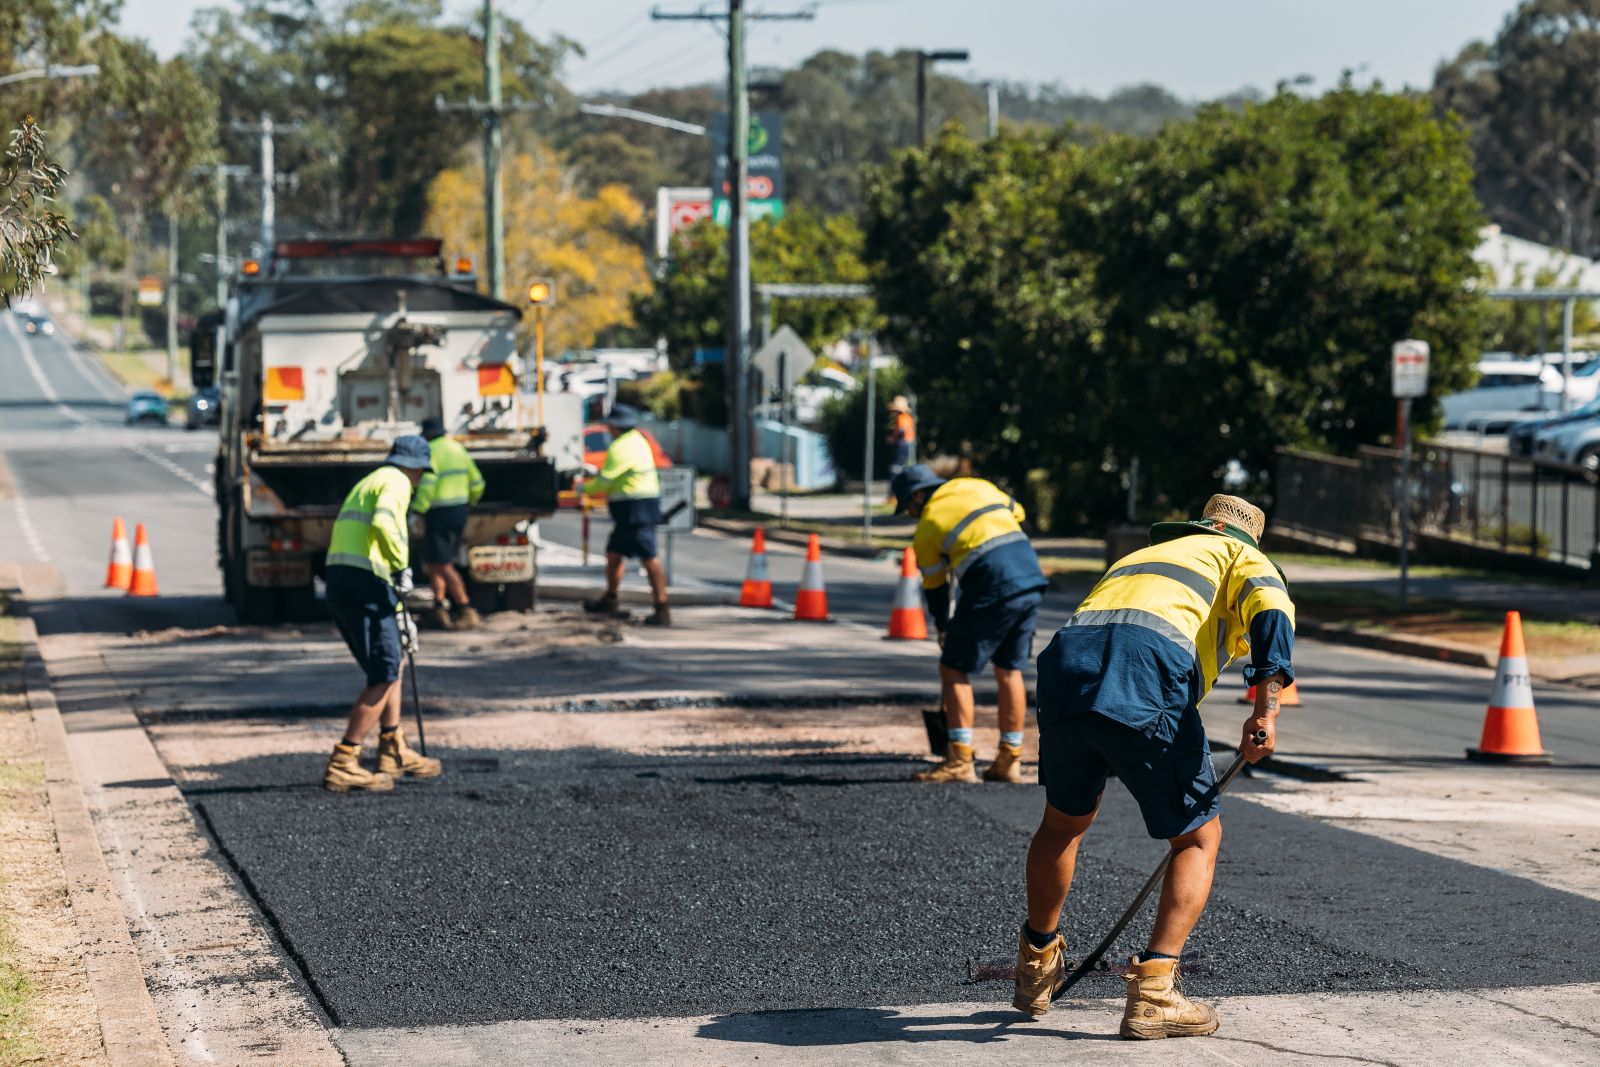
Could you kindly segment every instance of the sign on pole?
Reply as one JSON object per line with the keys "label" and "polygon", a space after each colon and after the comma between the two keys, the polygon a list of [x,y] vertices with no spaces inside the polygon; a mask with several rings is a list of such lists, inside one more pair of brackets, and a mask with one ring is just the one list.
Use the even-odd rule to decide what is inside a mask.
{"label": "sign on pole", "polygon": [[[762,374],[764,391],[781,390],[786,392],[794,387],[815,364],[816,356],[790,326],[782,325],[773,335],[751,358],[751,366]],[[780,381],[780,366],[785,370]]]}
{"label": "sign on pole", "polygon": [[[782,112],[751,113],[748,150],[748,198],[750,220],[755,221],[764,218],[783,218],[784,186],[782,159]],[[728,142],[729,118],[725,113],[718,116],[710,125],[712,146],[711,207],[712,217],[724,225],[729,220],[731,189],[731,166]]]}
{"label": "sign on pole", "polygon": [[1421,397],[1427,394],[1430,353],[1429,343],[1419,340],[1409,339],[1394,343],[1392,351],[1393,363],[1393,396],[1400,399]]}
{"label": "sign on pole", "polygon": [[164,291],[162,281],[158,276],[144,276],[139,279],[137,293],[137,303],[141,306],[159,307],[164,301]]}
{"label": "sign on pole", "polygon": [[657,470],[660,486],[661,529],[669,531],[692,531],[696,526],[695,492],[696,468],[685,465],[675,465]]}

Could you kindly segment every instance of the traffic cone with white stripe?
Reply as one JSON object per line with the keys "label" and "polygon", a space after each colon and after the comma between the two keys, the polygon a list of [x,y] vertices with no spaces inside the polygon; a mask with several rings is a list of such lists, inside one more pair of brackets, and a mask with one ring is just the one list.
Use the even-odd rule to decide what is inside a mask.
{"label": "traffic cone with white stripe", "polygon": [[1483,725],[1479,747],[1466,749],[1467,758],[1472,761],[1523,764],[1548,764],[1554,762],[1551,753],[1543,749],[1538,726],[1519,611],[1507,611],[1495,682]]}
{"label": "traffic cone with white stripe", "polygon": [[104,588],[127,590],[131,584],[133,571],[133,559],[123,518],[118,516],[114,518],[110,556]]}
{"label": "traffic cone with white stripe", "polygon": [[913,549],[909,546],[903,550],[901,574],[897,584],[889,622],[888,638],[895,639],[926,640],[928,636],[918,573]]}
{"label": "traffic cone with white stripe", "polygon": [[[1297,681],[1292,681],[1280,693],[1279,704],[1280,708],[1300,706],[1302,701],[1298,693]],[[1242,704],[1253,705],[1256,699],[1257,686],[1249,686],[1243,696],[1237,701]]]}
{"label": "traffic cone with white stripe", "polygon": [[158,595],[157,582],[153,562],[153,557],[144,523],[138,523],[136,527],[132,573],[128,591],[128,596],[153,597]]}
{"label": "traffic cone with white stripe", "polygon": [[758,608],[773,608],[773,597],[766,556],[764,530],[758,527],[754,532],[747,570],[747,575],[742,587],[738,606]]}
{"label": "traffic cone with white stripe", "polygon": [[795,600],[794,619],[802,621],[826,621],[828,617],[827,597],[821,562],[819,535],[812,533],[809,538],[800,584]]}

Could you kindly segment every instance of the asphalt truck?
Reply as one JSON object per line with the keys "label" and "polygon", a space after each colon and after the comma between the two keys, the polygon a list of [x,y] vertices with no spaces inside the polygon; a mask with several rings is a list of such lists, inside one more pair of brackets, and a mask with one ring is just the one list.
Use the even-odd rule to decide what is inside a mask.
{"label": "asphalt truck", "polygon": [[270,624],[314,618],[320,611],[315,589],[337,511],[353,484],[381,462],[395,436],[418,433],[423,419],[436,415],[465,446],[485,476],[485,493],[471,513],[458,564],[478,610],[529,610],[535,599],[536,566],[533,524],[556,510],[558,495],[556,466],[546,454],[547,427],[538,424],[539,401],[518,386],[525,369],[515,343],[521,309],[478,291],[469,264],[446,265],[439,239],[278,240],[264,259],[242,261],[226,305],[197,321],[191,345],[191,375],[197,388],[216,383],[221,395],[220,440],[214,475],[218,555],[226,597],[243,623]]}

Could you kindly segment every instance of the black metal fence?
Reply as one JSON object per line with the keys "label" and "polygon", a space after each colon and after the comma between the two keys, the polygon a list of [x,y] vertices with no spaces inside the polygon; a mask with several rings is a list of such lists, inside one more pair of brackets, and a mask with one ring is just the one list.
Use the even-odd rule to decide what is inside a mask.
{"label": "black metal fence", "polygon": [[[1411,499],[1414,546],[1433,556],[1499,556],[1556,567],[1590,570],[1600,545],[1600,492],[1587,470],[1463,447],[1423,444],[1413,453]],[[1274,498],[1273,529],[1353,548],[1365,543],[1392,547],[1399,544],[1402,456],[1397,450],[1367,447],[1353,459],[1287,449],[1280,449]]]}

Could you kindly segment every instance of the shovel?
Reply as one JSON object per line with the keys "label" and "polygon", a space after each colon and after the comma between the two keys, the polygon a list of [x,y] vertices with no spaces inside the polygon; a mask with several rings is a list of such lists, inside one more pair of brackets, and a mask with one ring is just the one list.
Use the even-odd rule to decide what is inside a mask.
{"label": "shovel", "polygon": [[948,749],[948,718],[944,702],[943,688],[941,684],[940,705],[937,710],[923,710],[922,714],[931,754],[941,759],[946,756]]}

